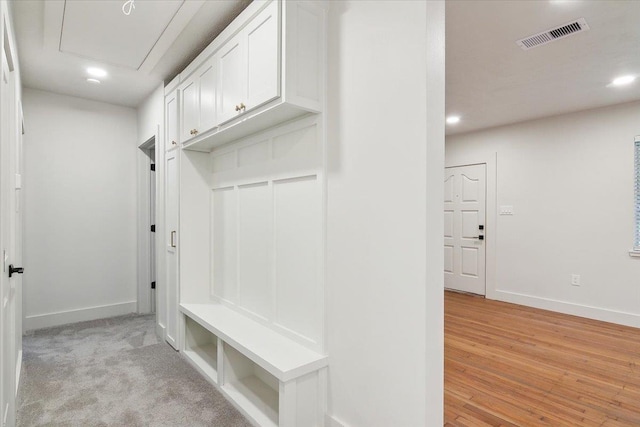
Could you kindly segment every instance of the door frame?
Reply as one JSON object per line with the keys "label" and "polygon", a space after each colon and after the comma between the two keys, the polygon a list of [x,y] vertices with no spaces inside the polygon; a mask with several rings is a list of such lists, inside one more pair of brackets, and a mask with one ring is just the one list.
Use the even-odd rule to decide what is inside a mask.
{"label": "door frame", "polygon": [[[151,283],[151,243],[150,232],[151,228],[150,207],[149,202],[151,198],[150,191],[150,166],[152,162],[149,155],[150,149],[154,150],[154,156],[153,163],[157,165],[160,146],[159,142],[159,127],[157,127],[155,135],[138,146],[137,159],[138,166],[137,171],[137,259],[137,312],[141,314],[147,314],[152,312]],[[155,199],[156,205],[156,230],[158,226],[158,175],[156,172],[156,195]],[[158,263],[156,258],[156,281],[158,280],[157,267]],[[156,291],[156,304],[158,295]]]}
{"label": "door frame", "polygon": [[495,300],[497,287],[496,274],[497,221],[497,153],[493,153],[488,155],[463,154],[454,156],[445,155],[445,168],[477,165],[484,164],[486,172],[485,235],[485,243],[486,247],[485,258],[485,298]]}

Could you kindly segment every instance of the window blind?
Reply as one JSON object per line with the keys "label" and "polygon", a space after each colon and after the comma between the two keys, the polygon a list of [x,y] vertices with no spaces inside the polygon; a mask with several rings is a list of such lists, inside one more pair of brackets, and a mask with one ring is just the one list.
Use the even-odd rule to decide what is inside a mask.
{"label": "window blind", "polygon": [[634,159],[635,169],[634,174],[635,183],[634,192],[635,190],[634,198],[635,220],[634,245],[634,250],[640,250],[640,136],[635,136],[635,150]]}

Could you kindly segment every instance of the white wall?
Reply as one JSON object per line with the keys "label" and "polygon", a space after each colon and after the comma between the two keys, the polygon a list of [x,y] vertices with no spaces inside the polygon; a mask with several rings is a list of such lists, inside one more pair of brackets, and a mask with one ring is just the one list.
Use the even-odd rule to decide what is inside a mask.
{"label": "white wall", "polygon": [[[442,178],[444,162],[444,55],[444,2],[413,2],[345,1],[331,3],[329,25],[329,66],[327,260],[327,298],[329,373],[328,411],[335,425],[377,427],[399,426],[410,427],[442,425],[442,234]],[[427,224],[428,215],[435,220]]]}
{"label": "white wall", "polygon": [[136,113],[133,109],[25,88],[23,101],[26,131],[25,138],[25,274],[24,278],[26,329],[30,329],[135,311],[136,299]]}
{"label": "white wall", "polygon": [[[487,230],[487,239],[496,238],[495,283],[487,283],[487,297],[640,327],[640,259],[627,255],[633,244],[634,136],[640,134],[640,103],[630,103],[539,120],[446,138],[446,165],[470,163],[497,156],[497,185],[487,191],[496,191],[497,205],[513,205],[514,216],[497,216],[496,230]],[[571,274],[581,274],[581,287],[570,286]]]}
{"label": "white wall", "polygon": [[159,85],[137,108],[137,142],[136,147],[155,136],[157,126],[162,124],[164,120],[164,85]]}

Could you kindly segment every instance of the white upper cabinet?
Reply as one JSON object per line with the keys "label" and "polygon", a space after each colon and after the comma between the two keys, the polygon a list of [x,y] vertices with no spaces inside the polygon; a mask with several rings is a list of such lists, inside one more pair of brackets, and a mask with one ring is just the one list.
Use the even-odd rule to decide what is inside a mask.
{"label": "white upper cabinet", "polygon": [[198,128],[197,127],[198,132],[203,132],[212,128],[216,125],[217,79],[217,72],[215,61],[209,61],[198,71],[199,87],[200,108],[199,112],[200,122]]}
{"label": "white upper cabinet", "polygon": [[194,129],[197,129],[199,118],[199,107],[197,77],[198,76],[194,75],[181,86],[180,95],[181,93],[181,115],[180,128],[181,142],[187,141],[194,136]]}
{"label": "white upper cabinet", "polygon": [[166,119],[165,117],[166,129],[166,149],[168,150],[177,146],[179,142],[179,122],[178,117],[179,111],[177,91],[175,90],[165,97],[165,111]]}
{"label": "white upper cabinet", "polygon": [[263,10],[238,34],[222,48],[218,55],[220,75],[219,84],[220,90],[218,98],[220,114],[217,121],[222,124],[275,98],[279,95],[279,75],[278,10],[278,2],[273,1]]}
{"label": "white upper cabinet", "polygon": [[244,43],[241,42],[243,34],[240,34],[235,37],[222,48],[218,55],[219,79],[218,105],[219,111],[218,119],[219,123],[223,123],[237,116],[241,110],[241,104],[246,98],[246,71],[244,49]]}
{"label": "white upper cabinet", "polygon": [[181,74],[181,140],[183,147],[198,151],[208,151],[213,148],[308,113],[321,113],[323,108],[325,53],[325,4],[317,1],[269,0],[252,2]]}
{"label": "white upper cabinet", "polygon": [[280,73],[279,67],[280,59],[279,39],[278,35],[279,23],[278,2],[274,1],[255,18],[251,22],[244,31],[245,52],[246,84],[246,98],[244,102],[246,110],[250,110],[267,102],[277,97],[280,93],[279,89]]}
{"label": "white upper cabinet", "polygon": [[212,60],[207,61],[192,74],[181,86],[182,109],[181,132],[181,142],[184,142],[215,127],[216,123],[217,74],[217,70],[215,58],[210,59]]}

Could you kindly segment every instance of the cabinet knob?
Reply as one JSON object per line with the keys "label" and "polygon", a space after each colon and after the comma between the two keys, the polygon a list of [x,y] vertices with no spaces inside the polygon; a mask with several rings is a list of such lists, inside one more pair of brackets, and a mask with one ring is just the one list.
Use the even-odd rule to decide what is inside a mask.
{"label": "cabinet knob", "polygon": [[177,145],[177,142],[175,141],[170,142],[173,144],[171,145]]}
{"label": "cabinet knob", "polygon": [[190,130],[190,134],[193,135],[193,130]]}
{"label": "cabinet knob", "polygon": [[235,106],[235,110],[236,112],[240,111],[240,106],[238,105]]}
{"label": "cabinet knob", "polygon": [[246,107],[245,104],[241,103],[239,107],[240,107],[240,110],[245,111]]}
{"label": "cabinet knob", "polygon": [[195,135],[198,133],[197,129],[194,129],[193,132],[194,136]]}

